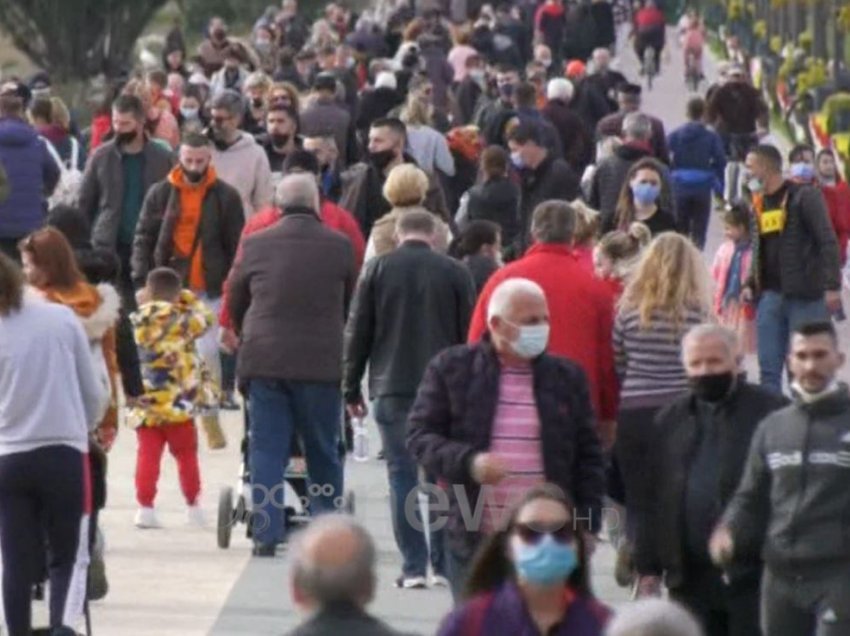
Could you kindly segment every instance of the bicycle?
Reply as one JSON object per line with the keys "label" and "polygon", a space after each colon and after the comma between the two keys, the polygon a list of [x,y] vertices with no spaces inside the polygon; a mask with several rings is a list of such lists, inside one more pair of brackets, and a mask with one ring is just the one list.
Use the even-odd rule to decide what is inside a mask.
{"label": "bicycle", "polygon": [[688,51],[686,58],[686,69],[685,78],[686,84],[689,90],[694,93],[698,91],[700,83],[702,79],[702,74],[697,56],[693,51]]}

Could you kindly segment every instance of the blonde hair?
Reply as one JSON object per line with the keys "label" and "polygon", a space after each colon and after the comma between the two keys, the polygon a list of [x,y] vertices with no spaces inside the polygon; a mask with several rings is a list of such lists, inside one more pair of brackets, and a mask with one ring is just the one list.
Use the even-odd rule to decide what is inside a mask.
{"label": "blonde hair", "polygon": [[406,163],[394,167],[388,175],[383,188],[384,198],[394,207],[405,207],[421,205],[424,201],[429,188],[429,180],[425,172],[413,164]]}
{"label": "blonde hair", "polygon": [[675,232],[664,232],[653,240],[642,256],[631,280],[626,287],[619,303],[619,312],[638,311],[641,329],[650,325],[654,312],[660,312],[673,319],[677,325],[681,323],[687,310],[695,310],[708,314],[711,304],[709,284],[710,275],[700,252],[689,239]]}
{"label": "blonde hair", "polygon": [[433,110],[434,108],[417,98],[415,94],[411,93],[402,109],[399,117],[402,122],[410,126],[430,126],[432,122]]}
{"label": "blonde hair", "polygon": [[585,245],[593,241],[598,235],[600,223],[600,213],[596,210],[591,208],[582,201],[578,199],[570,203],[576,214],[576,222],[573,239],[574,245]]}
{"label": "blonde hair", "polygon": [[66,131],[70,131],[70,124],[71,120],[70,113],[66,104],[61,98],[55,96],[50,98],[51,106],[51,119],[52,123],[61,126]]}

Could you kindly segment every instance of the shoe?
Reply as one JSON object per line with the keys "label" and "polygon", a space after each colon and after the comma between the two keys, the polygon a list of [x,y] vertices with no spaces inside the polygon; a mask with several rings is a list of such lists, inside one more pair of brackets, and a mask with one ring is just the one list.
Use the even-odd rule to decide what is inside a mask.
{"label": "shoe", "polygon": [[189,525],[201,528],[207,527],[207,520],[203,510],[199,505],[195,504],[196,505],[190,505],[187,509],[187,518]]}
{"label": "shoe", "polygon": [[423,576],[405,576],[403,575],[395,580],[395,587],[403,589],[423,589],[427,587],[427,579]]}
{"label": "shoe", "polygon": [[140,529],[152,529],[161,528],[161,526],[155,512],[155,508],[141,507],[137,512],[135,516],[134,525]]}
{"label": "shoe", "polygon": [[236,400],[233,392],[228,390],[223,396],[220,402],[220,408],[224,410],[237,411],[241,408],[239,404]]}
{"label": "shoe", "polygon": [[636,579],[632,555],[632,547],[630,543],[624,540],[620,544],[617,551],[614,573],[615,580],[620,587],[629,588],[633,586]]}
{"label": "shoe", "polygon": [[429,587],[439,587],[446,588],[450,587],[450,583],[448,579],[442,575],[436,574],[431,576],[429,582]]}
{"label": "shoe", "polygon": [[276,557],[276,544],[270,544],[272,545],[265,544],[255,543],[252,552],[252,556],[257,557]]}
{"label": "shoe", "polygon": [[209,450],[220,450],[225,448],[227,444],[220,422],[218,415],[203,415],[201,419],[202,426],[206,434]]}

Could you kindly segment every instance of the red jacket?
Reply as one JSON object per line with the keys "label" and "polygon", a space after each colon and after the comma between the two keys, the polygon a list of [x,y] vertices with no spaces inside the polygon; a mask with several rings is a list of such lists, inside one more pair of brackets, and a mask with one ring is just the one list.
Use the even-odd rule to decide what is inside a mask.
{"label": "red jacket", "polygon": [[595,410],[600,420],[614,420],[617,415],[619,389],[615,372],[612,340],[614,309],[613,296],[607,285],[593,276],[576,258],[568,247],[551,244],[536,244],[531,247],[521,259],[509,264],[492,275],[479,296],[469,330],[469,343],[477,342],[487,330],[487,308],[492,293],[501,282],[511,278],[527,278],[539,284],[545,292],[549,308],[551,329],[548,352],[568,358],[579,364],[587,374]]}
{"label": "red jacket", "polygon": [[[320,216],[325,226],[345,234],[351,242],[354,252],[357,271],[362,267],[365,253],[365,241],[359,226],[351,213],[329,200],[323,200]],[[268,207],[259,211],[250,217],[245,224],[243,230],[234,260],[234,265],[241,260],[244,241],[246,237],[272,226],[282,218],[282,211],[275,207]],[[232,326],[228,310],[228,301],[229,279],[224,283],[219,320],[221,327],[231,330]]]}
{"label": "red jacket", "polygon": [[828,209],[831,222],[839,243],[841,263],[843,268],[847,259],[847,248],[850,237],[850,187],[846,182],[842,181],[833,186],[820,186]]}

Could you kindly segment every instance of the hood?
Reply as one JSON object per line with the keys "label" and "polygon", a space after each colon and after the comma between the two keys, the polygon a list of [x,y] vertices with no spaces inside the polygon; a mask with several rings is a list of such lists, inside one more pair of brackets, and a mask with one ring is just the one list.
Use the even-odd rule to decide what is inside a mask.
{"label": "hood", "polygon": [[21,119],[9,117],[0,119],[0,145],[9,146],[24,146],[32,144],[37,138],[37,134],[34,128]]}
{"label": "hood", "polygon": [[83,283],[70,290],[64,290],[46,289],[45,293],[48,299],[54,302],[62,304],[73,310],[81,320],[84,329],[89,340],[100,340],[110,328],[114,327],[119,317],[120,299],[115,288],[107,284],[101,284],[96,287]]}
{"label": "hood", "polygon": [[707,134],[707,131],[701,123],[691,122],[682,126],[679,131],[680,138],[682,142],[687,143],[693,142]]}
{"label": "hood", "polygon": [[69,136],[68,132],[61,126],[54,124],[50,124],[50,125],[38,127],[37,132],[53,144],[56,145],[66,140]]}
{"label": "hood", "polygon": [[652,155],[651,148],[648,143],[640,142],[628,142],[617,147],[614,151],[615,156],[628,161],[634,161]]}
{"label": "hood", "polygon": [[213,165],[209,165],[203,179],[198,183],[190,183],[186,181],[182,166],[178,164],[172,169],[167,178],[170,184],[179,190],[188,190],[200,187],[206,189],[213,185],[217,179],[217,174]]}

